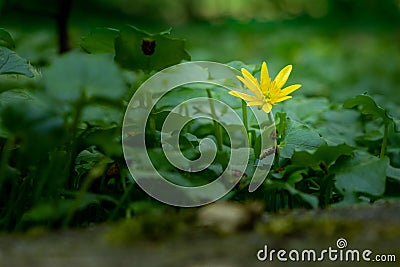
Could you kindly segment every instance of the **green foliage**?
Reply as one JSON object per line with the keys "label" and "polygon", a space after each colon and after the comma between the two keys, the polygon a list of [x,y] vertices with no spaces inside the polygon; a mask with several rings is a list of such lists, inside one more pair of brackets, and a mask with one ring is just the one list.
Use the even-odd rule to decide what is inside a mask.
{"label": "green foliage", "polygon": [[33,77],[34,75],[34,71],[27,61],[18,56],[16,53],[9,49],[5,47],[0,47],[0,74],[20,74],[25,75],[29,77]]}
{"label": "green foliage", "polygon": [[10,49],[15,49],[15,44],[10,34],[4,29],[0,28],[0,75],[5,74],[18,74],[25,75],[29,77],[34,77],[35,71],[31,65],[24,59],[19,56],[19,55]]}
{"label": "green foliage", "polygon": [[44,84],[46,88],[46,92],[52,97],[59,100],[76,101],[82,97],[88,100],[97,97],[112,99],[120,98],[126,89],[122,77],[121,73],[110,57],[106,55],[86,55],[78,53],[70,53],[57,58],[52,65],[43,72]]}
{"label": "green foliage", "polygon": [[386,173],[387,177],[394,179],[398,182],[400,182],[400,170],[399,168],[395,168],[389,165],[387,168]]}
{"label": "green foliage", "polygon": [[386,157],[381,159],[367,153],[359,152],[350,158],[342,157],[335,165],[332,171],[335,175],[335,187],[345,196],[345,202],[349,197],[351,201],[353,201],[355,193],[364,193],[375,196],[382,196],[385,190],[386,178],[386,171],[389,161]]}
{"label": "green foliage", "polygon": [[279,135],[280,135],[281,141],[279,145],[280,156],[283,158],[291,158],[294,152],[299,150],[308,151],[313,151],[325,143],[318,133],[314,130],[307,126],[307,125],[287,117],[286,118],[286,114],[278,113],[277,115],[279,119],[277,130]]}
{"label": "green foliage", "polygon": [[394,118],[389,115],[387,110],[377,105],[375,101],[372,98],[372,97],[366,94],[362,94],[357,96],[353,98],[348,99],[343,105],[344,108],[351,108],[359,106],[360,108],[360,112],[365,115],[370,115],[374,118],[379,118],[383,120],[384,124],[391,124],[395,126],[396,129],[396,124]]}
{"label": "green foliage", "polygon": [[82,38],[81,46],[83,50],[89,53],[110,53],[115,54],[114,41],[119,36],[119,31],[115,29],[109,28],[96,28],[90,32],[90,34]]}
{"label": "green foliage", "polygon": [[184,50],[184,41],[168,37],[170,31],[162,32],[158,34],[150,34],[135,27],[131,26],[126,26],[118,30],[107,28],[98,28],[91,32],[88,36],[83,38],[81,46],[84,50],[90,53],[115,53],[115,61],[119,63],[122,67],[134,70],[141,70],[147,72],[161,70],[167,67],[178,63],[184,60],[190,60],[190,55]]}
{"label": "green foliage", "polygon": [[[141,236],[157,238],[178,225],[168,221],[165,227],[157,228],[167,209],[158,209],[158,203],[151,200],[135,183],[125,165],[140,156],[133,153],[133,158],[124,159],[121,144],[121,131],[123,114],[130,96],[144,80],[146,73],[157,71],[190,58],[184,47],[184,41],[168,37],[168,32],[149,34],[128,25],[119,30],[108,28],[97,28],[82,40],[81,47],[86,53],[75,51],[55,58],[42,71],[43,75],[37,75],[31,65],[12,51],[14,43],[7,31],[0,29],[0,59],[4,61],[0,70],[2,74],[21,74],[35,78],[26,83],[16,83],[10,75],[2,75],[10,83],[0,91],[0,230],[22,230],[38,225],[53,227],[80,226],[127,217],[133,219],[112,236],[110,240],[124,238],[125,230],[131,231],[127,238]],[[378,98],[363,94],[350,98],[342,106],[325,97],[306,97],[294,96],[292,100],[274,106],[277,146],[271,153],[276,151],[274,163],[264,184],[252,194],[248,193],[248,186],[260,157],[261,134],[253,118],[249,118],[249,132],[252,147],[247,169],[242,173],[227,173],[232,177],[242,175],[240,183],[224,199],[243,202],[254,199],[264,202],[266,210],[273,211],[289,208],[315,208],[375,201],[389,197],[398,199],[400,195],[395,189],[400,187],[399,137],[395,130],[398,119],[390,116],[388,109],[375,104]],[[145,134],[132,133],[125,141],[134,143],[145,135],[149,157],[158,171],[172,183],[187,186],[199,186],[210,182],[223,173],[229,162],[231,144],[225,130],[210,119],[198,119],[188,122],[181,132],[173,132],[163,140],[166,145],[179,134],[179,149],[186,158],[195,159],[200,156],[200,143],[203,138],[210,138],[220,147],[210,167],[198,172],[188,173],[176,168],[169,162],[161,148],[162,125],[172,108],[183,101],[197,97],[209,97],[227,103],[239,114],[243,113],[240,101],[216,87],[197,84],[178,88],[162,97],[151,113]],[[256,74],[261,67],[236,61],[228,64],[238,69],[244,67]],[[187,120],[185,113],[171,113],[175,121]],[[143,116],[143,109],[139,106],[133,115]],[[207,110],[208,106],[201,106],[198,110]],[[145,174],[148,170],[137,168]],[[226,127],[239,127],[233,124]]]}
{"label": "green foliage", "polygon": [[[361,113],[369,116],[363,119],[354,110],[342,110],[325,99],[299,98],[281,104],[276,115],[276,119],[278,135],[278,147],[277,154],[279,158],[270,174],[270,182],[265,185],[269,192],[274,192],[266,204],[267,208],[274,210],[278,207],[295,207],[299,204],[298,200],[293,200],[294,193],[284,186],[289,184],[304,194],[301,199],[310,206],[315,206],[313,200],[304,196],[313,196],[318,198],[318,206],[323,207],[330,205],[342,205],[375,200],[385,196],[388,177],[398,184],[398,169],[390,166],[390,160],[381,149],[388,140],[385,131],[380,130],[382,126],[379,122],[393,123],[394,119],[388,115],[386,110],[380,108],[370,96],[361,95],[346,101],[344,107],[351,108],[358,105],[362,106]],[[376,136],[372,140],[370,131],[376,131]],[[396,147],[398,143],[389,143],[388,147]],[[296,133],[291,137],[292,132]]]}
{"label": "green foliage", "polygon": [[13,49],[15,48],[15,44],[14,41],[9,32],[2,28],[0,28],[0,46],[7,47],[5,48]]}
{"label": "green foliage", "polygon": [[292,157],[292,164],[308,167],[315,169],[319,169],[323,166],[328,167],[332,164],[342,155],[350,156],[353,154],[354,148],[345,144],[339,144],[341,145],[331,146],[325,145],[319,146],[317,150],[313,153],[305,151],[299,151],[294,153]]}
{"label": "green foliage", "polygon": [[169,32],[169,31],[158,34],[149,34],[134,27],[126,26],[120,30],[120,35],[115,41],[115,46],[116,52],[115,57],[116,61],[126,68],[136,70],[140,69],[145,71],[160,70],[164,68],[178,63],[182,60],[190,60],[190,56],[184,49],[184,43],[182,40],[174,39],[166,36]]}

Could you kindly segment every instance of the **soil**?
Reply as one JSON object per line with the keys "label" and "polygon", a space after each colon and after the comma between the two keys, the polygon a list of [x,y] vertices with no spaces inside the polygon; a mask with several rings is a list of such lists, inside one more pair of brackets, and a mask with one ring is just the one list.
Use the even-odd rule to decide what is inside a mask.
{"label": "soil", "polygon": [[[0,234],[0,266],[9,267],[62,267],[149,266],[186,266],[190,267],[213,266],[227,267],[250,266],[322,266],[384,266],[399,266],[400,256],[400,204],[380,204],[320,210],[294,210],[276,214],[263,213],[261,216],[246,224],[231,228],[227,231],[217,223],[202,226],[196,216],[176,217],[166,215],[165,221],[178,220],[175,228],[158,217],[155,224],[144,219],[138,223],[133,220],[125,221],[114,224],[97,225],[83,229],[72,229],[53,231],[37,228],[22,234],[8,233]],[[324,262],[291,261],[279,262],[275,252],[273,260],[259,261],[256,253],[266,245],[269,251],[283,249],[289,253],[293,248],[301,252],[305,249],[313,249],[319,252],[324,249],[338,249],[336,241],[343,237],[348,245],[342,251],[357,249],[361,252],[366,249],[372,250],[371,260],[378,254],[395,254],[397,262],[366,262],[361,258],[359,262],[342,260],[329,261],[327,254]],[[149,230],[157,224],[169,226],[158,231]]]}

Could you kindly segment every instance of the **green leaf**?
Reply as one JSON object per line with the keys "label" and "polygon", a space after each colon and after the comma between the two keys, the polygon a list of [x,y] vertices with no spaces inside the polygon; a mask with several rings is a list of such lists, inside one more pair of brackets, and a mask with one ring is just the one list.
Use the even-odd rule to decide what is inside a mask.
{"label": "green leaf", "polygon": [[80,152],[77,156],[75,162],[77,165],[75,166],[75,170],[80,164],[90,163],[91,166],[93,166],[97,163],[105,159],[106,157],[105,155],[96,150],[95,146],[93,146]]}
{"label": "green leaf", "polygon": [[286,184],[286,188],[292,195],[296,195],[300,197],[303,201],[307,202],[311,207],[315,209],[318,208],[318,204],[319,202],[317,197],[313,195],[302,192],[296,189],[288,184]]}
{"label": "green leaf", "polygon": [[356,146],[356,138],[363,135],[364,131],[360,119],[360,114],[356,110],[340,109],[338,110],[333,110],[327,111],[321,114],[321,119],[316,126],[319,132],[325,139],[329,145],[338,145],[344,143],[352,146]]}
{"label": "green leaf", "polygon": [[1,107],[0,116],[0,120],[7,136],[12,135],[18,139],[21,145],[21,150],[24,158],[26,157],[25,165],[31,160],[35,160],[39,154],[43,155],[49,152],[45,149],[53,148],[63,142],[66,135],[63,118],[60,117],[55,110],[50,109],[45,103],[35,98],[28,100],[21,98],[19,101],[17,98]]}
{"label": "green leaf", "polygon": [[102,127],[109,127],[112,125],[116,125],[121,124],[123,117],[123,113],[119,110],[113,107],[108,106],[99,104],[93,104],[91,105],[87,105],[83,110],[81,118],[82,121],[89,123],[93,126],[94,125]]}
{"label": "green leaf", "polygon": [[303,175],[305,175],[307,174],[307,170],[305,169],[300,169],[302,170],[298,170],[290,174],[286,181],[287,183],[293,187],[295,186],[295,184],[303,180]]}
{"label": "green leaf", "polygon": [[279,153],[282,158],[290,158],[295,151],[314,151],[320,146],[324,145],[325,142],[316,131],[304,124],[287,117],[277,114],[280,119],[279,126],[277,126],[278,134],[282,135],[281,136],[281,141],[279,145]]}
{"label": "green leaf", "polygon": [[400,168],[396,168],[392,166],[389,163],[386,170],[386,173],[387,177],[391,178],[397,181],[398,182],[400,182]]}
{"label": "green leaf", "polygon": [[80,137],[80,142],[87,147],[91,146],[95,146],[106,155],[111,157],[115,156],[117,157],[122,155],[121,138],[121,126],[109,126],[108,128],[95,126],[89,130],[84,135]]}
{"label": "green leaf", "polygon": [[345,157],[340,158],[335,164],[332,169],[335,176],[335,187],[346,197],[352,195],[352,193],[360,192],[378,196],[382,195],[385,190],[386,176],[386,172],[389,161],[388,157],[378,158],[362,151],[356,151],[353,158]]}
{"label": "green leaf", "polygon": [[166,32],[157,34],[150,34],[140,30],[132,26],[125,26],[120,30],[120,34],[115,41],[115,59],[122,67],[134,70],[142,70],[148,72],[154,70],[161,70],[169,66],[179,63],[183,60],[190,60],[190,55],[184,50],[184,42],[185,41],[168,37]]}
{"label": "green leaf", "polygon": [[326,112],[330,109],[330,104],[327,98],[313,98],[297,97],[289,101],[284,102],[275,107],[274,106],[275,112],[279,111],[287,113],[289,117],[304,122],[311,123],[315,123],[319,120],[320,116]]}
{"label": "green leaf", "polygon": [[77,101],[83,94],[87,100],[94,97],[103,97],[112,99],[116,99],[122,96],[126,89],[121,72],[112,60],[111,56],[104,54],[90,55],[73,52],[64,55],[56,59],[51,66],[44,71],[43,76],[46,89],[48,93],[56,99],[72,101]]}
{"label": "green leaf", "polygon": [[[52,110],[47,107],[41,102],[35,99],[30,101],[18,100],[11,102],[3,107],[0,114],[3,124],[9,131],[17,135],[25,136],[31,138],[34,136],[38,137],[46,134],[60,135],[63,130],[63,120]],[[51,140],[42,140],[45,142],[49,142]]]}
{"label": "green leaf", "polygon": [[28,90],[18,89],[13,89],[15,90],[10,90],[0,93],[0,109],[4,107],[4,106],[8,104],[22,101],[37,100],[35,96],[30,92]]}
{"label": "green leaf", "polygon": [[29,77],[33,77],[34,75],[34,70],[32,66],[24,59],[22,58],[13,51],[5,47],[0,47],[0,74],[20,74],[25,75]]}
{"label": "green leaf", "polygon": [[[199,84],[201,85],[191,85],[191,88],[185,87],[178,87],[164,95],[157,103],[155,109],[158,111],[169,111],[175,107],[176,106],[187,100],[198,97],[202,97],[206,96],[206,90],[204,89],[208,88],[203,84]],[[203,90],[198,89],[198,88],[202,88]],[[193,86],[195,89],[192,88]]]}
{"label": "green leaf", "polygon": [[353,154],[354,148],[349,146],[345,144],[339,144],[341,145],[332,146],[324,145],[319,147],[314,153],[310,153],[306,151],[298,151],[294,153],[292,159],[292,163],[298,165],[306,167],[310,167],[315,169],[320,168],[320,164],[323,163],[328,167],[338,159],[341,155],[345,155],[349,156]]}
{"label": "green leaf", "polygon": [[159,170],[159,174],[164,178],[169,181],[177,185],[191,187],[189,186],[193,186],[193,184],[189,179],[185,179],[185,177],[181,174],[176,172],[163,170]]}
{"label": "green leaf", "polygon": [[389,115],[387,110],[377,105],[375,101],[374,101],[372,97],[366,94],[362,94],[355,97],[351,98],[347,100],[346,101],[343,106],[345,108],[352,108],[358,106],[360,107],[360,112],[363,114],[367,115],[371,115],[374,117],[381,118],[384,120],[385,124],[389,123],[393,123],[395,127],[396,132],[397,130],[397,125],[392,117]]}
{"label": "green leaf", "polygon": [[5,29],[1,28],[0,29],[0,46],[7,47],[5,48],[13,49],[15,48],[15,44],[14,41],[9,33]]}
{"label": "green leaf", "polygon": [[277,112],[275,116],[276,129],[277,133],[281,136],[285,136],[286,129],[288,126],[287,114],[282,112]]}
{"label": "green leaf", "polygon": [[71,200],[57,200],[59,201],[45,202],[36,205],[22,215],[22,221],[29,222],[53,222],[60,219],[68,213],[71,208],[73,201]]}
{"label": "green leaf", "polygon": [[110,53],[115,54],[114,43],[115,39],[119,34],[119,30],[114,29],[110,28],[95,28],[90,34],[82,38],[81,46],[83,50],[89,53]]}
{"label": "green leaf", "polygon": [[[0,137],[9,137],[10,133],[9,132],[4,125],[3,120],[2,122],[3,113],[3,109],[8,106],[11,105],[17,106],[21,103],[32,100],[37,100],[34,95],[30,92],[26,90],[18,89],[13,89],[15,90],[10,90],[0,93]],[[8,117],[11,114],[7,114]]]}

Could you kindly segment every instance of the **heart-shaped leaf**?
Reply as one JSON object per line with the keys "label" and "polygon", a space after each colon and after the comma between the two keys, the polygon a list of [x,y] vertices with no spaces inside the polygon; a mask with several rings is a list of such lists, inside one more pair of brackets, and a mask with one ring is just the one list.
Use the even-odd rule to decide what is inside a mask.
{"label": "heart-shaped leaf", "polygon": [[168,37],[169,32],[165,32],[157,34],[150,34],[140,30],[132,26],[125,26],[120,30],[120,34],[115,41],[115,59],[122,67],[134,70],[142,70],[148,72],[152,70],[161,70],[165,68],[181,62],[183,60],[190,60],[190,55],[184,50],[184,42],[185,41]]}
{"label": "heart-shaped leaf", "polygon": [[376,196],[379,196],[383,194],[385,190],[386,176],[386,172],[389,161],[388,157],[379,158],[358,150],[352,158],[346,157],[340,158],[333,168],[333,172],[335,175],[335,186],[346,198],[346,195],[352,195],[352,193],[359,192],[365,193]]}

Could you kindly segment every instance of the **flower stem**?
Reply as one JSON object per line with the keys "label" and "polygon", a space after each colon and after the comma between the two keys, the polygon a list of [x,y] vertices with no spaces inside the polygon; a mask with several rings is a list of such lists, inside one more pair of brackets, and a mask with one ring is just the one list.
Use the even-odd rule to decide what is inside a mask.
{"label": "flower stem", "polygon": [[250,146],[252,145],[252,134],[253,133],[249,132],[248,118],[247,109],[247,105],[245,101],[243,100],[240,102],[242,103],[241,108],[242,106],[242,117],[245,129],[248,137],[248,141]]}
{"label": "flower stem", "polygon": [[242,109],[243,121],[246,131],[247,133],[249,129],[248,127],[248,123],[247,108],[246,102],[243,100],[241,101],[242,105],[241,104]]}
{"label": "flower stem", "polygon": [[218,118],[216,114],[214,103],[214,99],[212,97],[211,91],[210,89],[206,89],[207,95],[209,100],[211,112],[213,118],[214,132],[217,142],[217,146],[219,151],[222,151],[222,131],[221,126],[217,123]]}
{"label": "flower stem", "polygon": [[274,120],[273,119],[272,114],[271,116],[271,112],[269,112],[268,114],[267,112],[268,118],[269,120],[271,124],[272,124]]}
{"label": "flower stem", "polygon": [[380,158],[383,158],[385,155],[387,144],[388,135],[388,131],[389,123],[385,122],[384,129],[384,133],[381,149],[380,154]]}

